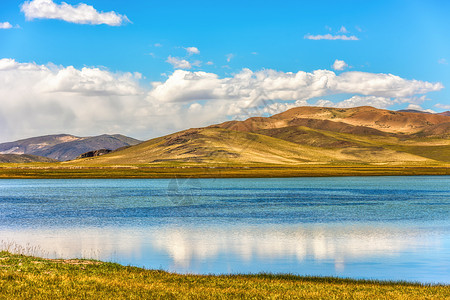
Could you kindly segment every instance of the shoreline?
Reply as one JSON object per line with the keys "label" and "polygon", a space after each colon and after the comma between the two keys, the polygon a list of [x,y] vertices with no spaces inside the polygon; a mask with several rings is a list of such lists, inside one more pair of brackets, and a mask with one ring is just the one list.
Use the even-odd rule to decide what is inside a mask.
{"label": "shoreline", "polygon": [[378,298],[399,299],[444,299],[450,295],[450,284],[431,284],[401,281],[354,279],[334,277],[303,276],[288,274],[274,274],[266,273],[254,274],[200,275],[169,273],[165,271],[147,269],[88,259],[49,259],[0,251],[0,290],[3,297],[44,299],[53,298],[116,298],[120,299],[139,298],[202,298],[206,299],[227,298],[279,298],[337,299],[341,298],[364,299]]}
{"label": "shoreline", "polygon": [[178,178],[271,178],[294,177],[337,177],[360,176],[400,176],[435,175],[450,175],[450,166],[445,165],[441,166],[408,165],[404,166],[345,165],[317,165],[291,166],[194,166],[135,166],[131,165],[111,166],[50,166],[46,165],[10,166],[3,164],[0,168],[0,179],[72,179],[93,179],[98,178],[107,179],[146,178],[150,179],[157,178],[167,179]]}

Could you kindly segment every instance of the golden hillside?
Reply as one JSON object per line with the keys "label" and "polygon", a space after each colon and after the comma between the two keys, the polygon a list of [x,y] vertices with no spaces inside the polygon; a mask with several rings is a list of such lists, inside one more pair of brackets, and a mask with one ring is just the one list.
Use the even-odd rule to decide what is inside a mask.
{"label": "golden hillside", "polygon": [[299,107],[274,116],[253,118],[243,121],[232,121],[204,128],[190,129],[150,140],[129,148],[98,157],[68,162],[72,164],[104,164],[111,165],[134,164],[175,164],[179,163],[200,164],[277,164],[290,165],[310,163],[400,163],[413,162],[428,164],[450,161],[449,117],[440,115],[382,110],[369,107],[344,109],[309,107]]}

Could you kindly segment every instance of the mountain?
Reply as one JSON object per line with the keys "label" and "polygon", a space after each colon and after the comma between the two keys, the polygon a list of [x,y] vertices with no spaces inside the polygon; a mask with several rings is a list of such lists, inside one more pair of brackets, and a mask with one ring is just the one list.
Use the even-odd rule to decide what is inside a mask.
{"label": "mountain", "polygon": [[400,110],[397,110],[397,112],[407,112],[418,113],[422,113],[431,114],[430,112],[418,110],[412,109],[404,109]]}
{"label": "mountain", "polygon": [[216,164],[267,164],[344,163],[401,163],[405,162],[426,163],[450,162],[450,146],[449,127],[450,117],[438,115],[409,112],[398,112],[366,107],[344,109],[313,107],[298,107],[270,117],[256,117],[241,121],[231,121],[203,128],[190,129],[147,141],[135,146],[98,157],[80,160],[73,162],[79,164],[167,164],[171,165],[184,164],[207,164],[212,166]]}
{"label": "mountain", "polygon": [[405,112],[399,112],[375,108],[367,106],[350,108],[344,109],[320,107],[297,107],[271,117],[264,121],[269,128],[277,127],[293,126],[299,119],[326,120],[336,122],[341,122],[349,125],[369,128],[388,133],[410,134],[418,132],[430,126],[450,121],[447,116],[432,114]]}
{"label": "mountain", "polygon": [[19,163],[40,162],[56,162],[58,161],[50,158],[39,156],[24,154],[0,154],[0,163]]}
{"label": "mountain", "polygon": [[59,135],[50,135],[30,138],[17,141],[0,144],[0,154],[29,154],[51,158],[61,161],[65,161],[74,159],[80,155],[89,151],[104,149],[114,150],[122,147],[139,144],[141,141],[121,135],[103,135],[91,137],[78,137],[66,134],[61,134]]}
{"label": "mountain", "polygon": [[80,160],[79,163],[100,164],[136,164],[159,163],[203,163],[212,164],[216,163],[239,164],[257,163],[274,164],[293,164],[309,162],[333,162],[348,161],[359,162],[363,156],[366,161],[375,162],[396,161],[400,160],[421,162],[429,160],[427,158],[370,145],[346,149],[311,147],[260,134],[235,131],[219,128],[200,128],[187,130],[170,135],[150,140],[126,149],[86,160]]}
{"label": "mountain", "polygon": [[446,112],[438,113],[438,115],[449,116],[450,116],[450,111],[444,111]]}

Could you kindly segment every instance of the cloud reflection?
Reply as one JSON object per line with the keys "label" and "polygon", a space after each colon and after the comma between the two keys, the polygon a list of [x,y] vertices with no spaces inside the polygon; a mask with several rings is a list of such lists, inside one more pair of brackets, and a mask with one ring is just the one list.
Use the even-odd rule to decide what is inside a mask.
{"label": "cloud reflection", "polygon": [[[39,247],[42,253],[35,254],[53,257],[80,257],[116,261],[127,264],[136,264],[140,266],[155,267],[155,263],[175,271],[192,271],[191,266],[197,264],[217,264],[219,260],[229,260],[241,265],[276,263],[280,261],[313,262],[317,263],[324,262],[334,263],[335,272],[342,272],[348,263],[364,260],[373,257],[382,258],[403,255],[401,253],[419,251],[425,247],[438,248],[442,240],[428,234],[427,230],[419,229],[388,227],[323,226],[279,227],[206,227],[123,228],[101,228],[41,230],[14,231],[0,230],[0,238],[4,243],[13,242],[22,245],[28,244]],[[146,265],[150,260],[154,265]]]}

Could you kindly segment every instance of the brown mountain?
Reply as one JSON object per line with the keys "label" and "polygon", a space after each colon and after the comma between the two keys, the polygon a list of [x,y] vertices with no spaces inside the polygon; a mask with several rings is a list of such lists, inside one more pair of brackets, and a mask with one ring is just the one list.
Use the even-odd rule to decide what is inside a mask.
{"label": "brown mountain", "polygon": [[397,112],[366,107],[343,109],[311,107],[298,107],[270,117],[256,117],[241,121],[232,121],[203,128],[190,129],[147,141],[133,147],[92,158],[82,159],[73,163],[82,164],[112,164],[116,165],[129,164],[165,164],[176,165],[182,163],[197,164],[225,164],[230,165],[257,164],[352,163],[400,163],[409,162],[431,164],[442,162],[450,162],[450,140],[448,136],[450,117],[410,112]]}
{"label": "brown mountain", "polygon": [[450,138],[450,122],[446,122],[448,123],[443,123],[434,125],[427,127],[414,135],[419,136],[431,137],[433,136],[445,138]]}
{"label": "brown mountain", "polygon": [[[268,118],[251,118],[243,122],[235,121],[227,122],[214,126],[233,130],[253,132],[260,129],[269,129],[286,127],[291,126],[306,126],[311,128],[358,134],[381,135],[384,133],[407,134],[411,134],[419,132],[431,126],[443,123],[450,122],[450,117],[443,115],[418,113],[414,112],[399,112],[375,108],[367,106],[343,109],[336,108],[316,107],[301,107],[293,108],[287,111]],[[343,124],[352,125],[344,128]]]}

